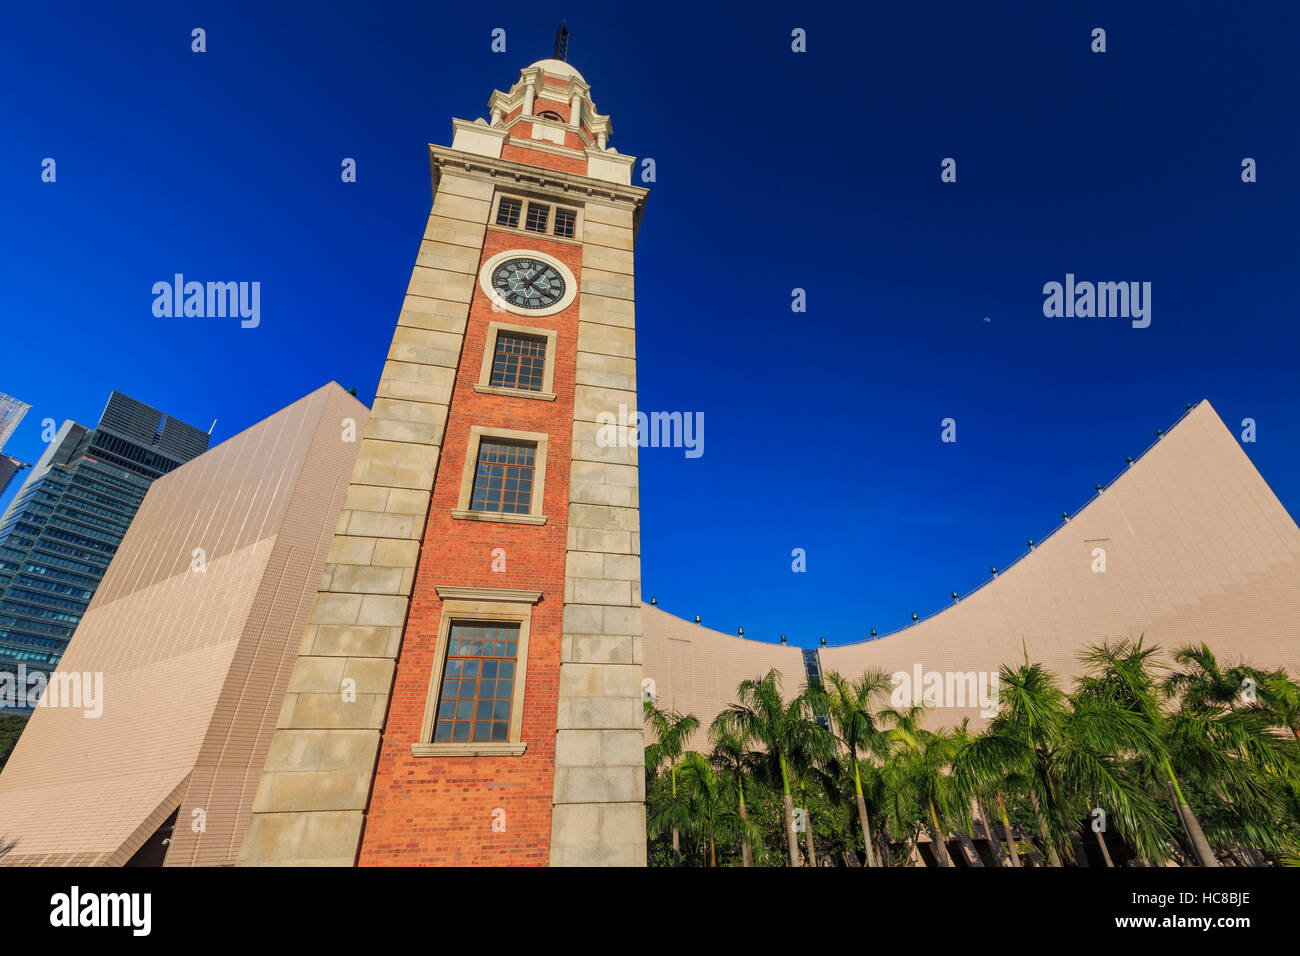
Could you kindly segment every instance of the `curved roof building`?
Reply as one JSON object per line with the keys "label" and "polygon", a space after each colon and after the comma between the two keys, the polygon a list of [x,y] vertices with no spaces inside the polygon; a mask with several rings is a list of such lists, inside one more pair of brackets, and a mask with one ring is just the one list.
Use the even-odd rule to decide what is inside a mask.
{"label": "curved roof building", "polygon": [[923,693],[926,674],[935,673],[943,684],[927,722],[931,727],[951,725],[968,716],[976,728],[986,721],[978,694],[987,689],[982,675],[996,674],[1000,666],[1028,657],[1067,679],[1080,672],[1078,653],[1085,645],[1140,635],[1169,652],[1180,645],[1206,643],[1221,660],[1245,659],[1257,666],[1296,669],[1300,648],[1300,531],[1207,400],[1200,403],[1086,506],[1015,563],[948,608],[899,631],[870,641],[810,651],[729,636],[643,605],[644,673],[661,706],[698,716],[705,727],[733,698],[738,681],[778,668],[787,692],[796,692],[805,682],[805,653],[825,672],[836,671],[853,678],[874,667],[898,676],[896,694]]}

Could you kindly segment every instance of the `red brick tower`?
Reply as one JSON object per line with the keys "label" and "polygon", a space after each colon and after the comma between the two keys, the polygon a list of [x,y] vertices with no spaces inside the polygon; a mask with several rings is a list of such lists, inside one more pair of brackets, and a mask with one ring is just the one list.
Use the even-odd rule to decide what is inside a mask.
{"label": "red brick tower", "polygon": [[456,121],[452,148],[429,146],[435,200],[317,600],[285,703],[240,861],[246,864],[645,864],[637,449],[598,440],[601,424],[636,407],[632,249],[647,190],[630,185],[634,159],[609,148],[610,120],[597,112],[584,77],[564,61],[550,59],[527,66],[508,92],[492,93],[489,120]]}

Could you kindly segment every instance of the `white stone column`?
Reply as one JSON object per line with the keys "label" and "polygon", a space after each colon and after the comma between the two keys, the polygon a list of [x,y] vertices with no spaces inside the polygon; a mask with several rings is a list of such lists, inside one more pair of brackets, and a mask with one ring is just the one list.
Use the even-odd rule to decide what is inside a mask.
{"label": "white stone column", "polygon": [[636,410],[632,208],[588,202],[585,209],[563,625],[550,863],[554,866],[646,865],[641,649],[639,497],[635,438],[625,447],[606,447],[598,440],[601,412],[618,413],[621,404],[630,418]]}

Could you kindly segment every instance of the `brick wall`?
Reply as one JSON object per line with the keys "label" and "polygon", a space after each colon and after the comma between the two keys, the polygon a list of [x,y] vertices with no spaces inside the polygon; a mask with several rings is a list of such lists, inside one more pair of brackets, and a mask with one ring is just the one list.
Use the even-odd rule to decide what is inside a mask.
{"label": "brick wall", "polygon": [[[365,865],[546,865],[549,857],[562,613],[563,609],[578,311],[577,302],[554,316],[525,317],[494,310],[476,285],[446,427],[443,459],[433,491],[359,862]],[[520,756],[413,757],[410,745],[419,741],[430,685],[442,611],[437,586],[531,589],[544,595],[532,611],[521,731],[527,750]],[[549,437],[543,511],[548,521],[540,526],[454,519],[463,466],[473,425],[546,433]],[[476,393],[473,386],[478,382],[489,322],[500,321],[557,331],[553,402]],[[564,262],[581,281],[581,247],[535,236],[487,230],[483,259],[512,248],[534,248]],[[505,811],[505,831],[492,832],[492,813],[499,808]],[[493,550],[505,550],[505,571],[493,571]]]}
{"label": "brick wall", "polygon": [[562,156],[536,149],[531,149],[508,142],[502,149],[501,158],[538,167],[581,175],[587,175],[587,162],[585,158],[580,159]]}

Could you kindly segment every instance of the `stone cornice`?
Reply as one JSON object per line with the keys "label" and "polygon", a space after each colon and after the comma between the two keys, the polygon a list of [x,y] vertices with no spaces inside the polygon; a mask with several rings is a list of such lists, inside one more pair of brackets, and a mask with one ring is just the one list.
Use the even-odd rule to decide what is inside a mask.
{"label": "stone cornice", "polygon": [[638,221],[649,191],[642,187],[620,184],[576,174],[536,167],[528,164],[455,150],[430,143],[430,164],[435,190],[444,168],[471,179],[494,184],[504,181],[550,192],[559,197],[587,197],[617,203],[629,203],[635,208],[634,221]]}
{"label": "stone cornice", "polygon": [[589,161],[593,159],[607,161],[611,163],[631,167],[635,165],[636,158],[629,154],[623,154],[606,150],[590,149],[585,151],[585,156]]}
{"label": "stone cornice", "polygon": [[458,129],[466,129],[500,138],[504,143],[510,136],[507,128],[500,126],[490,126],[480,121],[476,122],[453,118],[452,123],[454,131]]}

